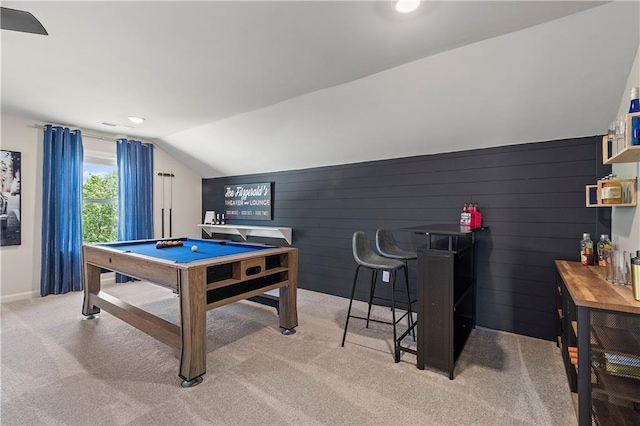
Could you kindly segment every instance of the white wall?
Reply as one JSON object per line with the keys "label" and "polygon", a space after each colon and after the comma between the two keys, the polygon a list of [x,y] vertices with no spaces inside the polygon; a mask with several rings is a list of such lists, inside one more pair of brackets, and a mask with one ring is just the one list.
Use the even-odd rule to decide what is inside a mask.
{"label": "white wall", "polygon": [[[617,242],[619,249],[630,252],[634,252],[640,249],[640,207],[614,207],[612,217],[612,236]],[[626,86],[622,99],[618,115],[622,115],[628,112],[630,100],[630,91],[632,87],[640,87],[640,46],[639,46]],[[636,177],[640,176],[640,163],[628,163],[614,164],[612,168],[614,174],[621,178],[628,177]]]}
{"label": "white wall", "polygon": [[[39,296],[40,283],[42,215],[41,207],[42,191],[42,130],[34,128],[34,124],[46,124],[31,119],[3,114],[1,118],[1,149],[21,152],[21,205],[22,244],[17,246],[0,247],[0,302],[26,297]],[[161,235],[160,211],[161,187],[157,172],[164,170],[173,172],[175,176],[173,183],[173,237],[200,237],[200,232],[196,225],[201,222],[201,177],[197,175],[156,146],[154,150],[154,233],[157,238]],[[115,142],[88,137],[86,134],[97,134],[93,131],[84,131],[83,143],[85,150],[109,152],[115,153]],[[113,139],[113,135],[105,135],[105,139]],[[169,194],[169,187],[166,187],[166,198]],[[168,237],[168,223],[166,227]]]}
{"label": "white wall", "polygon": [[194,173],[183,164],[177,161],[156,145],[154,152],[154,232],[155,238],[160,238],[162,234],[161,212],[162,206],[162,181],[157,172],[174,173],[172,191],[169,178],[165,178],[164,194],[165,210],[165,237],[169,237],[169,213],[170,201],[172,192],[172,237],[201,237],[201,231],[196,225],[202,223],[202,178]]}
{"label": "white wall", "polygon": [[21,245],[0,247],[0,296],[2,301],[11,300],[5,296],[26,297],[39,294],[41,237],[42,170],[41,130],[28,126],[33,125],[36,121],[2,115],[0,145],[2,149],[21,152]]}

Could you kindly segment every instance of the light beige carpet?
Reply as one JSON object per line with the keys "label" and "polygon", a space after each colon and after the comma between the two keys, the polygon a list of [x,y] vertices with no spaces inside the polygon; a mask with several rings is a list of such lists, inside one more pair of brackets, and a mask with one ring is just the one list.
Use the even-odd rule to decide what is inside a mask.
{"label": "light beige carpet", "polygon": [[[361,320],[352,320],[345,348],[339,346],[349,300],[304,290],[298,291],[299,325],[296,335],[281,336],[275,309],[249,302],[241,302],[208,312],[207,372],[201,385],[183,390],[177,375],[179,363],[172,349],[103,311],[98,320],[85,321],[81,315],[82,293],[77,293],[8,303],[1,305],[1,425],[95,425],[280,424],[489,425],[566,425],[577,424],[559,352],[554,343],[480,328],[473,332],[457,366],[453,382],[442,371],[419,371],[415,366],[415,356],[404,353],[400,364],[392,362],[390,326],[375,324],[368,331]],[[174,322],[178,319],[177,299],[170,291],[143,281],[133,284],[103,286],[108,292]],[[376,307],[373,314],[380,318],[389,315],[388,309]],[[358,302],[354,306],[363,314],[367,305]]]}

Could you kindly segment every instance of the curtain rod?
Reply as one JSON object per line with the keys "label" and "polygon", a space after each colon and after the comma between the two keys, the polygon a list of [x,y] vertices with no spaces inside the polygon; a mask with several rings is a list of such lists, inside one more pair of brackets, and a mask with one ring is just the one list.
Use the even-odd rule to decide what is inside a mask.
{"label": "curtain rod", "polygon": [[[84,137],[86,137],[96,139],[103,141],[117,142],[119,138],[112,137],[106,136],[94,135],[89,133],[85,133],[82,129],[79,129]],[[43,129],[46,127],[45,126],[37,124],[33,124],[31,127],[39,129]],[[55,126],[68,127],[78,127],[76,126],[63,125],[51,124]],[[146,144],[153,145],[153,143],[151,142],[144,141],[140,141]]]}

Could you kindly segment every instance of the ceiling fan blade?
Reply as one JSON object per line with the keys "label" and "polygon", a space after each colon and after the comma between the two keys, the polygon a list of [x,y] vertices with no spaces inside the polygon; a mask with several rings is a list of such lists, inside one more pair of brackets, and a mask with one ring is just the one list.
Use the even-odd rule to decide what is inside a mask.
{"label": "ceiling fan blade", "polygon": [[48,35],[48,33],[41,23],[30,12],[2,7],[0,9],[0,28],[3,29],[15,31],[31,33],[35,34]]}

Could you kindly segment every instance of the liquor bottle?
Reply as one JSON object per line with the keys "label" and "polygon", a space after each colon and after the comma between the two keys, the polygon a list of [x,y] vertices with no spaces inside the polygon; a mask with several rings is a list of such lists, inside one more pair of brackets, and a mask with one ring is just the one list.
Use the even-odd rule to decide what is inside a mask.
{"label": "liquor bottle", "polygon": [[482,214],[479,209],[478,204],[479,203],[474,203],[474,207],[475,215],[474,219],[475,219],[472,224],[472,228],[478,228],[482,226]]}
{"label": "liquor bottle", "polygon": [[216,217],[215,224],[218,225],[220,224],[220,214],[217,214]]}
{"label": "liquor bottle", "polygon": [[[640,145],[640,117],[632,117],[631,121],[630,144],[636,146]],[[636,113],[640,112],[640,106],[639,93],[640,91],[638,87],[631,88],[631,99],[630,104],[629,113]]]}
{"label": "liquor bottle", "polygon": [[221,218],[221,222],[220,224],[224,225],[225,223],[225,214],[222,214]]}
{"label": "liquor bottle", "polygon": [[593,242],[590,238],[590,233],[583,233],[582,240],[580,244],[580,257],[582,265],[593,265]]}
{"label": "liquor bottle", "polygon": [[471,217],[469,209],[469,205],[470,204],[466,203],[465,204],[462,211],[460,221],[460,225],[465,226],[470,226],[470,221]]}
{"label": "liquor bottle", "polygon": [[608,234],[602,234],[597,244],[598,266],[607,267],[611,262],[611,242],[609,238]]}
{"label": "liquor bottle", "polygon": [[636,87],[635,87],[631,89],[631,94],[630,99],[631,97],[629,112],[630,113],[640,112],[640,99],[639,101],[640,88]]}

